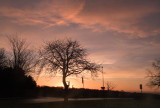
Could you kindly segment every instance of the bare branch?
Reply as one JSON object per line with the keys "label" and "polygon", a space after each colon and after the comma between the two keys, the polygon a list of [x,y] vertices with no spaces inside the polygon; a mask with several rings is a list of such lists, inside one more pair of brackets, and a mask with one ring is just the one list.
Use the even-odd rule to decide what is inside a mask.
{"label": "bare branch", "polygon": [[27,73],[31,72],[33,68],[34,68],[37,62],[36,60],[36,56],[35,56],[33,51],[28,48],[28,44],[25,42],[27,41],[21,38],[16,35],[17,36],[8,36],[8,38],[12,51],[12,57],[10,59],[10,63],[11,67],[16,68],[20,68],[22,69]]}
{"label": "bare branch", "polygon": [[8,64],[8,62],[5,50],[6,49],[0,48],[0,68],[6,67]]}

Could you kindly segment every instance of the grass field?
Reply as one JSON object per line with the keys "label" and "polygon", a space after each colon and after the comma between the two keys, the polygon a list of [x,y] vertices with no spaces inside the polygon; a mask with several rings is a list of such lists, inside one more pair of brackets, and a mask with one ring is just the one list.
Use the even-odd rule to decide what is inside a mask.
{"label": "grass field", "polygon": [[126,99],[112,99],[108,100],[107,99],[103,100],[98,100],[82,101],[69,101],[68,103],[62,102],[57,102],[41,103],[16,103],[12,102],[4,103],[0,103],[0,108],[160,108],[160,100],[152,100],[154,99],[150,100],[149,99],[147,100],[142,100]]}

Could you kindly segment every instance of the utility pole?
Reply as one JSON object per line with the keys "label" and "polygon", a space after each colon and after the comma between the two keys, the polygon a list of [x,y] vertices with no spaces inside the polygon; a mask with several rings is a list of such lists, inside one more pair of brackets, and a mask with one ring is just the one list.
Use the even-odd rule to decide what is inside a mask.
{"label": "utility pole", "polygon": [[104,80],[103,69],[103,65],[102,68],[102,85],[101,89],[104,90],[105,90],[104,84]]}

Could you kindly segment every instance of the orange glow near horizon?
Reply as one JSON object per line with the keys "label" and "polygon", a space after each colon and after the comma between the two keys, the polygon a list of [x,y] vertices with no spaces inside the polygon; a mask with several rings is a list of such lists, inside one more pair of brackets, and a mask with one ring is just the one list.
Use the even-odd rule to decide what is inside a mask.
{"label": "orange glow near horizon", "polygon": [[[111,78],[105,78],[104,82],[109,81],[115,85],[115,88],[113,90],[123,91],[130,92],[140,92],[139,85],[140,84],[144,85],[143,86],[143,92],[152,92],[156,93],[160,91],[156,89],[152,89],[147,86],[146,85],[147,79],[145,78],[126,78],[128,77],[124,78],[113,78],[109,77]],[[59,87],[63,87],[62,78],[63,77],[55,77],[57,76],[50,78],[44,78],[46,77],[40,78],[37,80],[37,85],[42,86]],[[100,77],[92,78],[90,77],[84,78],[84,88],[89,89],[96,89],[101,90],[102,82],[101,75],[98,76]],[[81,77],[68,77],[67,80],[67,84],[69,80],[70,83],[70,88],[83,88],[82,80]],[[104,86],[106,87],[106,83]]]}

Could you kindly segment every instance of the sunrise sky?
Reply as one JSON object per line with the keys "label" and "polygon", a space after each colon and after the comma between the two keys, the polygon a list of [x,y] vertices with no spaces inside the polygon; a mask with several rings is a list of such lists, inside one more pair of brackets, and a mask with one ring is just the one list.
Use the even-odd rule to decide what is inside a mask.
{"label": "sunrise sky", "polygon": [[[88,49],[89,57],[92,61],[103,64],[104,70],[104,75],[105,81],[111,81],[116,85],[115,90],[134,91],[139,92],[139,84],[143,84],[143,91],[148,92],[159,92],[158,90],[152,89],[145,86],[147,82],[146,74],[147,70],[151,68],[151,64],[155,59],[160,57],[160,0],[0,0],[0,47],[5,48],[9,51],[6,35],[11,34],[17,33],[28,41],[34,50],[39,49],[43,42],[58,39],[72,38],[74,40],[78,40],[82,46]],[[61,76],[59,75],[50,79],[41,75],[37,81],[38,85],[62,86]],[[84,77],[85,84],[85,88],[100,89],[102,83],[101,74],[99,74],[99,77],[93,79],[88,75]],[[69,80],[74,87],[82,87],[81,78],[79,77],[71,77],[67,79]]]}

